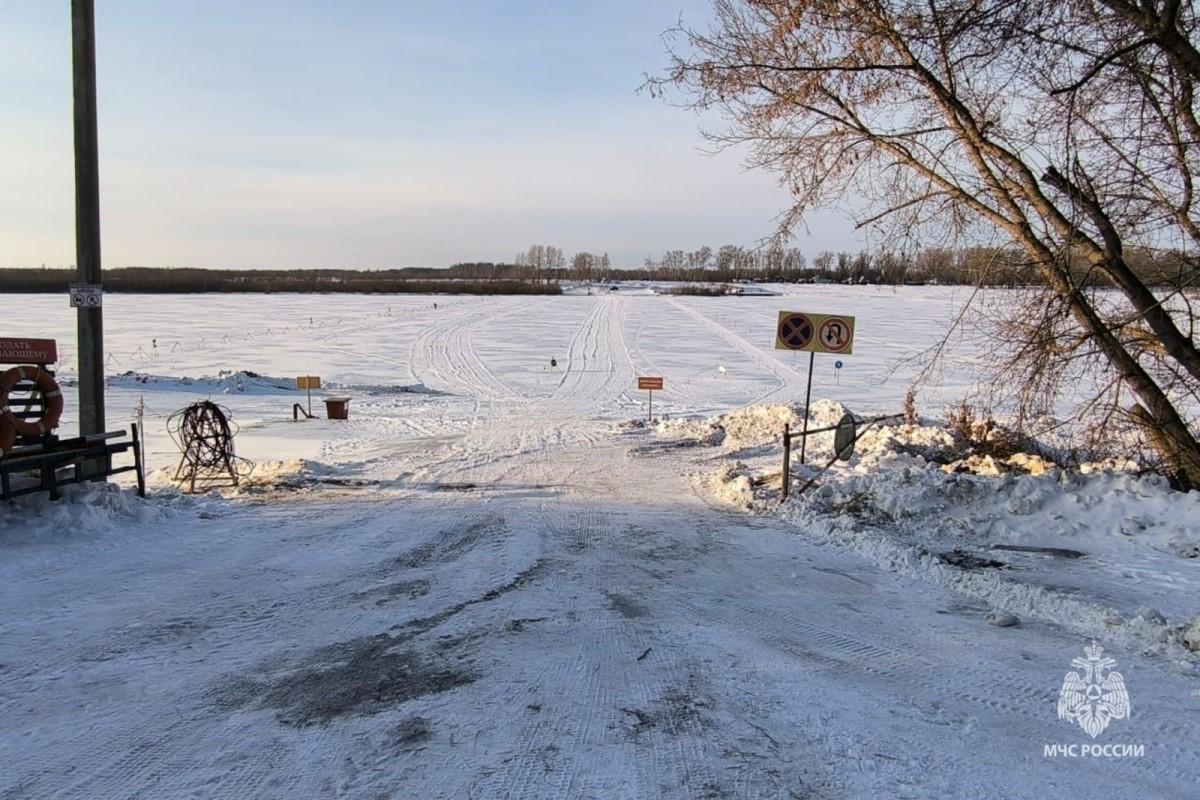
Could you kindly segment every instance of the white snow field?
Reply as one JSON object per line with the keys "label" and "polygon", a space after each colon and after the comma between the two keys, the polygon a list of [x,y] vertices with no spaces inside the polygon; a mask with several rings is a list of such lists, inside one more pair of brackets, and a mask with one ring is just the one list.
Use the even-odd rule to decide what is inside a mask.
{"label": "white snow field", "polygon": [[[847,407],[861,414],[897,412],[915,367],[897,361],[937,341],[965,290],[775,286],[787,296],[671,299],[640,290],[523,298],[384,296],[106,296],[110,427],[125,426],[140,399],[145,406],[152,491],[146,501],[112,485],[77,489],[59,503],[27,498],[0,513],[0,798],[1194,798],[1200,769],[1200,638],[1199,497],[1172,492],[1153,478],[1100,469],[1084,474],[992,463],[950,473],[931,456],[946,434],[932,419],[970,387],[970,356],[921,396],[924,425],[877,428],[811,492],[778,504],[779,429],[803,401],[806,360],[772,350],[775,313],[784,309],[857,315],[855,351],[835,373],[832,356],[818,356],[813,424],[824,424]],[[228,407],[241,427],[237,449],[258,464],[241,489],[187,497],[168,483],[177,455],[164,429],[168,413],[208,396]],[[1059,713],[1060,687],[1093,641],[1115,660],[1130,702],[1095,738]],[[74,317],[63,296],[7,298],[0,335],[58,337],[69,406],[74,403]],[[352,396],[349,421],[292,421],[295,375],[321,375],[328,395]],[[664,376],[650,426],[636,375]],[[825,463],[831,443],[814,436],[809,462]]]}

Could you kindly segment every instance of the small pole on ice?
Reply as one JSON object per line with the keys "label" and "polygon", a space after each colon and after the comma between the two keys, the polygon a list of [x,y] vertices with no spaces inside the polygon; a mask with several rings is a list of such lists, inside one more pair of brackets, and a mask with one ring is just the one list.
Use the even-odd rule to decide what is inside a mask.
{"label": "small pole on ice", "polygon": [[145,456],[144,451],[144,443],[142,439],[145,430],[144,423],[144,415],[145,411],[144,398],[144,394],[139,396],[139,400],[135,410],[135,418],[137,429],[141,435],[135,437],[136,441],[136,446],[138,451],[139,463],[144,463]]}
{"label": "small pole on ice", "polygon": [[781,497],[781,502],[786,500],[789,494],[790,472],[790,462],[791,442],[790,425],[786,423],[783,438],[783,465],[781,475],[782,488]]}
{"label": "small pole on ice", "polygon": [[805,454],[808,424],[809,410],[811,395],[813,367],[815,358],[815,351],[811,351],[808,373],[804,416],[802,437],[799,460],[802,465],[805,463]]}

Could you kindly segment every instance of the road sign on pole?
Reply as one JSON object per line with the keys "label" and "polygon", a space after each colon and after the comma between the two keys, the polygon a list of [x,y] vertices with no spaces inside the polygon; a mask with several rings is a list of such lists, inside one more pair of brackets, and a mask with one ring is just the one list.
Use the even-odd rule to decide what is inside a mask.
{"label": "road sign on pole", "polygon": [[99,308],[103,306],[103,293],[101,287],[76,284],[70,284],[70,306],[78,309]]}
{"label": "road sign on pole", "polygon": [[802,312],[780,311],[778,315],[775,348],[796,351],[824,352],[848,355],[852,353],[855,317],[846,315],[813,314]]}
{"label": "road sign on pole", "polygon": [[801,350],[810,349],[815,329],[814,324],[809,315],[790,312],[780,312],[777,327],[776,349]]}
{"label": "road sign on pole", "polygon": [[[855,317],[846,315],[833,315],[788,311],[779,311],[777,323],[775,349],[810,352],[800,453],[800,463],[804,464],[807,435],[809,408],[811,399],[812,377],[815,354],[819,352],[849,355],[852,351]],[[843,363],[839,360],[835,365],[839,370]]]}
{"label": "road sign on pole", "polygon": [[820,323],[818,327],[817,341],[825,352],[836,353],[847,353],[851,350],[853,328],[851,323],[841,317],[831,316]]}
{"label": "road sign on pole", "polygon": [[297,379],[297,388],[306,390],[307,394],[308,416],[312,418],[311,405],[311,390],[321,388],[321,380],[319,376],[299,376]]}
{"label": "road sign on pole", "polygon": [[649,395],[648,406],[648,421],[652,420],[652,412],[653,390],[662,390],[664,386],[664,378],[656,376],[638,376],[638,390],[647,390]]}

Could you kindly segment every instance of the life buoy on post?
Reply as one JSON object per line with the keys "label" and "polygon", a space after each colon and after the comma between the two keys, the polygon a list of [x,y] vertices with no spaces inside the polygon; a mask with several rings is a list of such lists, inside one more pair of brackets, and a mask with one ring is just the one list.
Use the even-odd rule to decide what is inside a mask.
{"label": "life buoy on post", "polygon": [[[0,454],[7,452],[14,442],[17,436],[42,437],[57,427],[64,408],[63,395],[57,383],[49,372],[36,366],[17,366],[0,374]],[[35,421],[26,420],[16,416],[8,404],[8,397],[13,388],[22,381],[30,381],[43,399],[43,412],[41,418]]]}

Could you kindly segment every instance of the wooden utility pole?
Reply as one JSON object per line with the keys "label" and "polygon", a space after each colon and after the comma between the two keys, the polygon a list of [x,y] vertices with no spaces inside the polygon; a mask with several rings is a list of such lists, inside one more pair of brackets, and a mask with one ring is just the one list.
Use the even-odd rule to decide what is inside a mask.
{"label": "wooden utility pole", "polygon": [[[101,243],[100,233],[94,6],[93,0],[72,0],[75,188],[76,214],[76,259],[78,284],[100,288],[102,282]],[[77,326],[79,382],[79,431],[83,435],[105,432],[102,305],[78,307]]]}

